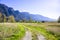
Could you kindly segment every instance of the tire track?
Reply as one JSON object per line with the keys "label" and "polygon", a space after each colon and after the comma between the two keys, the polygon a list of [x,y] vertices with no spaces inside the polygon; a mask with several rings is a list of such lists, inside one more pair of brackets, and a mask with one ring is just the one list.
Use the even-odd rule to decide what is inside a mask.
{"label": "tire track", "polygon": [[37,34],[38,40],[46,40],[46,39],[42,34],[38,34],[38,36]]}
{"label": "tire track", "polygon": [[[24,27],[26,30],[26,34],[23,39],[24,40],[34,40],[32,38],[32,34],[29,30],[29,29],[32,30],[32,29],[29,28],[24,26]],[[37,39],[40,40],[46,40],[45,36],[42,36],[44,35],[37,33],[39,34],[35,34],[37,35]]]}
{"label": "tire track", "polygon": [[22,40],[32,40],[32,34],[30,30],[26,27],[23,25],[25,29],[26,30],[25,35]]}
{"label": "tire track", "polygon": [[32,40],[32,35],[30,31],[26,31],[26,33],[23,39],[24,40]]}

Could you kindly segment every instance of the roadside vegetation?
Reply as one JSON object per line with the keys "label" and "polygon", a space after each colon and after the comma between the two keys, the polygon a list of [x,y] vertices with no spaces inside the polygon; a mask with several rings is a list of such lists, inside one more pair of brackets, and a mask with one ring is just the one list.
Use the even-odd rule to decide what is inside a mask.
{"label": "roadside vegetation", "polygon": [[26,25],[24,25],[30,29],[32,30],[30,31],[34,31],[40,34],[44,35],[45,38],[46,36],[46,40],[57,40],[57,38],[48,31],[42,27],[38,26],[37,26]]}
{"label": "roadside vegetation", "polygon": [[[21,18],[19,18],[19,16],[16,17],[15,19],[15,16],[11,15],[9,17],[8,15],[5,15],[7,12],[5,12],[6,11],[4,7],[2,7],[4,10],[0,10],[0,11],[2,11],[2,12],[0,12],[0,40],[22,40],[25,35],[25,33],[28,30],[31,31],[32,34],[32,40],[38,40],[38,34],[43,35],[45,38],[44,40],[60,40],[60,15],[59,18],[56,21],[44,21],[43,19],[42,21],[34,20],[31,17],[30,18],[28,18],[29,20],[26,19],[26,18],[24,18],[23,16],[21,16],[22,17],[22,19]],[[18,21],[18,17],[20,20]],[[0,9],[1,9],[1,8]],[[3,11],[4,11],[4,12]],[[27,17],[28,17],[28,16]],[[17,20],[16,20],[17,19]]]}
{"label": "roadside vegetation", "polygon": [[60,24],[58,23],[0,23],[0,40],[22,40],[25,35],[26,30],[30,30],[32,34],[32,40],[38,40],[38,34],[43,35],[45,38],[45,40],[60,40]]}
{"label": "roadside vegetation", "polygon": [[13,23],[0,23],[0,40],[21,40],[21,38],[25,35],[25,31],[23,27],[21,25]]}

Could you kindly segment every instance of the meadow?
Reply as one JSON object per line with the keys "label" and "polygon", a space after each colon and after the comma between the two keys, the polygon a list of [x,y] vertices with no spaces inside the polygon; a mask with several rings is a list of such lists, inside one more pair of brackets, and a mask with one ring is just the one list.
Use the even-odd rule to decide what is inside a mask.
{"label": "meadow", "polygon": [[[26,34],[26,31],[30,31],[31,32],[31,40],[40,40],[41,39],[41,40],[60,40],[60,23],[0,23],[0,40],[24,40],[23,38],[25,37]],[[41,35],[43,35],[43,38],[41,38],[39,39],[39,37],[42,37]],[[26,37],[25,40],[26,40]],[[40,35],[40,36],[39,36]],[[27,37],[28,38],[28,37]],[[28,40],[29,40],[29,39]]]}

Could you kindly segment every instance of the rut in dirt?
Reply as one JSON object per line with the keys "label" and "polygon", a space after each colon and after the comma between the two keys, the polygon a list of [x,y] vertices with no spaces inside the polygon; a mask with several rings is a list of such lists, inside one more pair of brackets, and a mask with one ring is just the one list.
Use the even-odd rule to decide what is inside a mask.
{"label": "rut in dirt", "polygon": [[32,40],[32,35],[30,31],[26,31],[26,33],[24,37],[23,36],[23,40]]}
{"label": "rut in dirt", "polygon": [[38,36],[37,34],[38,40],[46,40],[46,39],[42,34],[38,34]]}

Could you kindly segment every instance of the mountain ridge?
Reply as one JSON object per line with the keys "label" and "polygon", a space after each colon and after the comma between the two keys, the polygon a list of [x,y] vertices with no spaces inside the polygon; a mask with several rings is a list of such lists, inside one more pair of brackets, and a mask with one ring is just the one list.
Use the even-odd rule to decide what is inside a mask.
{"label": "mountain ridge", "polygon": [[13,15],[16,21],[25,20],[23,19],[30,20],[31,19],[35,21],[53,21],[54,19],[49,18],[41,15],[35,14],[31,14],[28,12],[21,12],[17,10],[15,10],[11,7],[9,7],[4,4],[0,4],[0,11],[1,13],[6,15],[7,17],[11,15]]}

